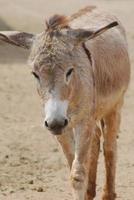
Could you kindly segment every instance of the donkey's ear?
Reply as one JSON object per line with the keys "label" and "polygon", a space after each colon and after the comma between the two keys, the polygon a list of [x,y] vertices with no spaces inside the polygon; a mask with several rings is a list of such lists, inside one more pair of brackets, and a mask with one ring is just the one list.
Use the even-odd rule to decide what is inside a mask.
{"label": "donkey's ear", "polygon": [[4,41],[13,45],[14,45],[24,48],[29,49],[31,46],[33,42],[34,36],[33,34],[23,32],[9,31],[4,31],[0,32],[0,40]]}
{"label": "donkey's ear", "polygon": [[100,35],[109,29],[118,25],[118,22],[114,21],[116,22],[113,22],[108,25],[101,28],[96,31],[89,30],[79,29],[74,29],[76,30],[70,29],[68,33],[72,38],[76,39],[77,42],[83,42],[94,38]]}

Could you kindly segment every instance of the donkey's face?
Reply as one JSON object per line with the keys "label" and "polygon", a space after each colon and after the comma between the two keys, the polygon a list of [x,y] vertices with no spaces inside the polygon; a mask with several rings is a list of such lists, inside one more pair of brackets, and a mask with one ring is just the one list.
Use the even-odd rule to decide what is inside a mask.
{"label": "donkey's face", "polygon": [[61,134],[64,127],[68,125],[69,121],[69,117],[68,114],[73,106],[76,105],[79,98],[77,94],[80,85],[78,73],[77,69],[79,64],[81,63],[80,44],[86,40],[91,39],[99,35],[108,29],[113,27],[117,25],[117,22],[114,22],[94,32],[90,30],[86,30],[80,29],[74,30],[70,29],[68,25],[65,17],[55,16],[50,19],[49,23],[47,24],[48,28],[45,32],[36,36],[32,34],[27,33],[13,32],[0,32],[0,39],[9,43],[15,45],[28,49],[31,48],[31,52],[29,61],[32,66],[32,72],[37,80],[38,84],[38,91],[43,100],[43,107],[45,119],[44,120],[44,124],[52,133],[57,134]]}
{"label": "donkey's face", "polygon": [[60,134],[63,128],[68,125],[69,120],[68,115],[68,108],[70,108],[71,103],[74,99],[76,91],[74,88],[76,84],[75,82],[77,74],[75,68],[76,64],[74,52],[74,47],[72,43],[70,43],[66,37],[61,37],[61,35],[53,34],[53,36],[50,36],[50,33],[47,32],[40,35],[35,39],[31,52],[29,61],[32,65],[33,70],[32,72],[37,80],[38,84],[38,91],[43,100],[43,110],[45,118],[44,120],[44,124],[49,130],[55,134]]}
{"label": "donkey's face", "polygon": [[38,84],[38,92],[42,98],[43,102],[43,111],[45,119],[44,120],[44,125],[55,134],[60,134],[61,130],[68,124],[68,120],[69,120],[67,115],[68,107],[70,99],[70,95],[72,90],[72,84],[74,77],[74,67],[72,66],[57,65],[54,67],[45,65],[38,69],[34,66],[33,73],[34,75],[37,80]]}

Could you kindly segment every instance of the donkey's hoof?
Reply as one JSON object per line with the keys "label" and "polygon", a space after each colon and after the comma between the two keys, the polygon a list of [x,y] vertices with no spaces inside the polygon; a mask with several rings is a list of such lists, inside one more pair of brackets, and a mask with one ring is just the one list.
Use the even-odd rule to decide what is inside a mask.
{"label": "donkey's hoof", "polygon": [[109,193],[111,194],[107,193],[104,193],[102,197],[102,200],[115,200],[116,198],[116,194],[114,193]]}

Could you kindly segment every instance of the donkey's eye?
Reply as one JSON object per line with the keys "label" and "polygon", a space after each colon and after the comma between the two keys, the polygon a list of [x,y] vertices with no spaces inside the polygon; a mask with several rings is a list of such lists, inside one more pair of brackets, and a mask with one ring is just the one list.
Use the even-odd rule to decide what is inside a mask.
{"label": "donkey's eye", "polygon": [[39,80],[40,79],[38,75],[34,72],[31,73],[33,74],[35,78]]}
{"label": "donkey's eye", "polygon": [[66,74],[66,78],[67,78],[71,75],[74,70],[73,68],[70,68]]}
{"label": "donkey's eye", "polygon": [[67,71],[65,79],[66,84],[69,84],[70,81],[72,76],[71,75],[74,70],[74,68],[71,68]]}

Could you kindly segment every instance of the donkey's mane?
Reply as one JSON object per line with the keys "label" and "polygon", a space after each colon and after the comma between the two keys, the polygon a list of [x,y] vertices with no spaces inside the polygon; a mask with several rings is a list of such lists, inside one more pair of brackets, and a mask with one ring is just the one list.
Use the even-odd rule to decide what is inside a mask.
{"label": "donkey's mane", "polygon": [[69,20],[67,16],[61,15],[57,15],[57,14],[53,16],[46,22],[47,29],[48,31],[52,31],[61,28],[59,29],[63,28],[67,28],[68,26],[68,24]]}
{"label": "donkey's mane", "polygon": [[50,17],[50,18],[47,22],[46,20],[47,31],[53,31],[58,29],[67,28],[69,27],[69,22],[79,17],[80,17],[88,12],[90,12],[96,8],[96,6],[88,6],[84,8],[79,10],[79,11],[75,13],[69,17],[65,16],[66,15],[61,15],[55,14],[54,16]]}
{"label": "donkey's mane", "polygon": [[[47,20],[46,23],[46,31],[44,31],[41,35],[37,37],[36,41],[34,44],[34,49],[33,47],[28,61],[32,63],[35,62],[35,57],[36,59],[37,65],[39,66],[41,62],[44,62],[44,56],[46,61],[47,59],[47,65],[49,62],[51,67],[52,63],[60,62],[60,58],[61,60],[65,60],[65,57],[69,56],[70,47],[67,41],[66,42],[61,39],[59,38],[61,37],[57,37],[61,29],[72,27],[70,22],[80,17],[89,12],[91,12],[97,7],[93,6],[89,6],[80,10],[74,14],[69,17],[62,15],[54,15]],[[83,46],[84,50],[86,53],[90,61],[91,63],[92,61],[91,60],[90,51],[89,53],[84,45]]]}

